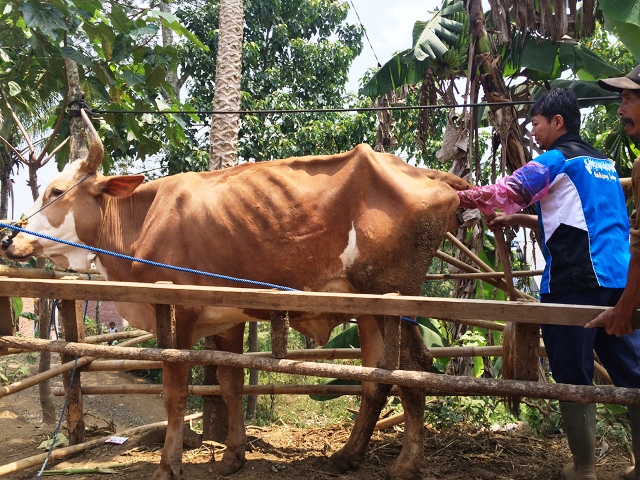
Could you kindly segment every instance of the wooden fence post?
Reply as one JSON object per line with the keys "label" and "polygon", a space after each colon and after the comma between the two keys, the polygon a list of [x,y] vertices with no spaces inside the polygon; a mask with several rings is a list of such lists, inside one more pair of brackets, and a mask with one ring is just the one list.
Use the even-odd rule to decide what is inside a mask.
{"label": "wooden fence post", "polygon": [[[85,424],[83,416],[83,400],[81,390],[81,375],[79,370],[76,370],[72,380],[71,372],[67,372],[63,374],[63,384],[66,392],[69,390],[69,385],[72,383],[67,406],[68,438],[71,446],[85,442]],[[60,311],[64,328],[66,342],[84,342],[84,332],[82,302],[71,300],[62,300],[60,303]],[[61,363],[66,363],[74,360],[75,357],[70,355],[61,355]]]}
{"label": "wooden fence post", "polygon": [[12,308],[11,301],[10,297],[0,297],[0,335],[7,335],[11,336],[14,335],[14,325]]}
{"label": "wooden fence post", "polygon": [[289,319],[288,312],[284,311],[271,311],[270,314],[271,339],[272,343],[272,351],[273,357],[281,359],[286,358],[287,354],[288,343]]}
{"label": "wooden fence post", "polygon": [[[228,431],[228,413],[226,404],[223,398],[218,395],[210,395],[208,396],[203,396],[203,440],[212,440],[223,444],[226,440]],[[218,365],[204,365],[204,374],[203,385],[219,385],[217,372],[218,370]],[[217,347],[214,336],[205,337],[204,348],[208,350],[217,350]]]}

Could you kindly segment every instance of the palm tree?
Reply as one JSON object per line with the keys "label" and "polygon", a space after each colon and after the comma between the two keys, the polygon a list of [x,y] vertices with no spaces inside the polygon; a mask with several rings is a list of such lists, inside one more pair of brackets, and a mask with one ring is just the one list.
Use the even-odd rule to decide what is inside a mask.
{"label": "palm tree", "polygon": [[[219,39],[215,81],[215,93],[213,103],[213,111],[237,111],[240,107],[240,84],[242,69],[242,50],[244,15],[242,0],[220,0],[219,27]],[[236,157],[238,145],[239,114],[218,115],[214,114],[212,118],[210,137],[210,170],[229,167],[237,163]]]}

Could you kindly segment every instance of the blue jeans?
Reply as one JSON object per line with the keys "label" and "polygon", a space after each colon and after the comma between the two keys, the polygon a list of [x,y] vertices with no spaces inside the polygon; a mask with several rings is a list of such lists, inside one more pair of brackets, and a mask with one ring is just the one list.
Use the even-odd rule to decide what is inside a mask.
{"label": "blue jeans", "polygon": [[[540,325],[553,377],[557,383],[580,385],[592,385],[593,374],[594,350],[616,386],[634,388],[640,388],[640,330],[635,330],[633,334],[619,337],[608,335],[603,328],[586,329],[581,326]],[[624,289],[597,288],[569,293],[541,295],[541,303],[549,303],[604,306],[615,306]]]}

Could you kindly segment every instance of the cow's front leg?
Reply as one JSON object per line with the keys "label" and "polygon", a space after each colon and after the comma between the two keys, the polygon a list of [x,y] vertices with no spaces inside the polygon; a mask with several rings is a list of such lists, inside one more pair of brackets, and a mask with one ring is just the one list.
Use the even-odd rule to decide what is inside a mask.
{"label": "cow's front leg", "polygon": [[182,463],[184,419],[187,398],[190,364],[183,363],[163,362],[163,398],[168,420],[167,430],[160,463],[153,476],[153,480],[176,480],[180,478]]}
{"label": "cow's front leg", "polygon": [[[227,406],[228,416],[228,431],[226,443],[226,448],[221,461],[215,465],[215,471],[220,475],[229,475],[239,471],[246,462],[245,454],[247,442],[244,423],[242,404],[242,393],[244,382],[244,372],[243,368],[223,366],[218,367],[218,378],[223,398]],[[237,353],[242,353],[242,346],[244,330],[244,324],[241,324],[215,337],[217,346],[221,350]]]}
{"label": "cow's front leg", "polygon": [[[387,396],[392,386],[367,382],[363,382],[362,391],[361,407],[347,443],[329,459],[327,470],[332,473],[339,473],[358,468],[363,461],[367,447],[381,411],[386,402]],[[358,325],[362,355],[362,366],[377,366],[382,359],[384,350],[382,334],[383,328],[382,320],[369,316],[358,319]]]}

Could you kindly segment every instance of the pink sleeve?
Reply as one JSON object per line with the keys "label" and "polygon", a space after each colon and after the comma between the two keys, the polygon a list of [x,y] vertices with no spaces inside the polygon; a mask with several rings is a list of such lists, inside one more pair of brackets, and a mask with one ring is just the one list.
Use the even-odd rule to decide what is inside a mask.
{"label": "pink sleeve", "polygon": [[547,195],[549,187],[549,170],[542,164],[533,161],[515,171],[512,175],[503,177],[495,184],[475,187],[467,190],[456,192],[460,199],[460,207],[470,209],[477,208],[486,215],[492,214],[498,208],[506,214],[513,214],[540,200]]}

